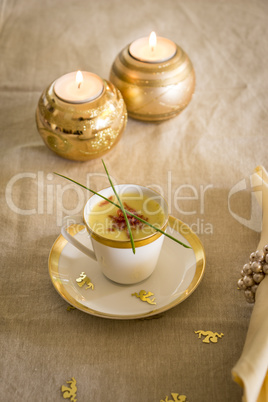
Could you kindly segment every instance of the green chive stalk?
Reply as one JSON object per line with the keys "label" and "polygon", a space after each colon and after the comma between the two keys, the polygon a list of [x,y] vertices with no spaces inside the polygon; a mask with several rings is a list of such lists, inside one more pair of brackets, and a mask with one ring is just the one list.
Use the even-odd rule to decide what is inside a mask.
{"label": "green chive stalk", "polygon": [[103,160],[102,161],[103,165],[109,181],[116,197],[119,203],[121,209],[123,213],[124,217],[128,230],[132,247],[133,252],[135,255],[135,246],[133,237],[131,229],[127,215],[125,209],[121,200],[119,196],[116,191],[109,174],[105,164]]}

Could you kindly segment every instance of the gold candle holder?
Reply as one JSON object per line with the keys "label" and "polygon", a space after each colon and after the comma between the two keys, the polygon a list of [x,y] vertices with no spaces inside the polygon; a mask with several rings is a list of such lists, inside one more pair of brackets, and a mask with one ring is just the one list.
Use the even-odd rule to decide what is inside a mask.
{"label": "gold candle holder", "polygon": [[39,100],[36,112],[36,124],[41,137],[48,148],[60,156],[67,159],[78,161],[85,161],[97,158],[111,150],[118,142],[125,128],[127,121],[127,115],[126,106],[119,90],[109,81],[103,80],[103,91],[97,98],[91,101],[83,103],[73,103],[64,101],[57,96],[54,90],[55,81],[50,84],[44,91]]}
{"label": "gold candle holder", "polygon": [[110,80],[121,92],[127,107],[128,115],[133,118],[144,121],[154,122],[166,120],[176,116],[188,105],[192,97],[195,86],[195,73],[191,61],[185,52],[178,45],[174,44],[176,49],[175,54],[169,60],[161,62],[145,62],[137,59],[131,55],[129,49],[131,45],[129,45],[120,52],[113,63],[110,73]]}

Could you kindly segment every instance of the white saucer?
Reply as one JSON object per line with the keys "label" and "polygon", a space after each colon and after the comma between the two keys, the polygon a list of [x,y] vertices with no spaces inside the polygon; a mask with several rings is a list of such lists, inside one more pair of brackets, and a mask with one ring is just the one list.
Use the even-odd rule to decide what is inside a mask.
{"label": "white saucer", "polygon": [[[101,273],[97,263],[72,246],[61,234],[53,245],[49,257],[49,274],[55,288],[64,299],[74,307],[92,315],[113,319],[131,319],[144,318],[161,313],[177,305],[186,299],[198,286],[203,276],[205,268],[205,254],[204,249],[199,239],[188,226],[175,218],[170,216],[167,232],[181,241],[191,246],[193,249],[188,249],[165,237],[164,242],[156,268],[151,276],[138,284],[130,285],[120,285],[109,280]],[[76,237],[84,244],[91,248],[91,240],[86,230],[81,231],[81,225],[74,225],[69,228],[69,232]],[[86,285],[79,287],[76,280],[84,271],[94,285],[94,289],[86,289]],[[138,293],[142,290],[153,293],[149,300],[154,300],[155,304],[150,304],[131,294]]]}

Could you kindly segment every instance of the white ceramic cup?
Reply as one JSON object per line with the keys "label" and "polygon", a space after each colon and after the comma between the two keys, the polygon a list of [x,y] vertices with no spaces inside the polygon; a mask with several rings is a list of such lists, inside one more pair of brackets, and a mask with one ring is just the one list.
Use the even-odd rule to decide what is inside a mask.
{"label": "white ceramic cup", "polygon": [[[84,223],[86,226],[92,241],[93,251],[82,244],[67,232],[68,223],[63,226],[61,232],[66,239],[81,251],[91,258],[97,261],[100,268],[105,276],[115,282],[122,284],[132,284],[137,283],[149,277],[155,269],[164,239],[164,235],[157,231],[146,237],[134,241],[136,251],[134,255],[130,240],[125,240],[109,239],[98,234],[89,226],[88,219],[90,213],[95,205],[104,200],[97,195],[93,195],[87,202],[84,208],[84,214],[80,218],[74,217],[66,217],[65,220],[74,223]],[[168,207],[166,202],[161,195],[148,188],[136,185],[128,184],[114,186],[119,195],[123,193],[131,193],[138,197],[143,196],[154,199],[163,209],[165,216],[164,223],[160,229],[165,231],[168,221]],[[110,187],[98,192],[105,197],[108,198],[114,194],[113,189]],[[118,203],[114,196],[114,202]]]}

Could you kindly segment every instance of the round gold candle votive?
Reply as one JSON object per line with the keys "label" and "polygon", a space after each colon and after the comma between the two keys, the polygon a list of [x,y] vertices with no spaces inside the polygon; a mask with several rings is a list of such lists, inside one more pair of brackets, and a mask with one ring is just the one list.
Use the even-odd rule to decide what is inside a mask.
{"label": "round gold candle votive", "polygon": [[59,82],[59,80],[52,82],[42,94],[39,100],[36,112],[36,121],[38,130],[44,142],[48,148],[60,156],[67,159],[78,161],[86,161],[100,157],[111,150],[118,142],[125,128],[127,121],[127,115],[126,106],[119,90],[110,82],[97,78],[101,80],[103,87],[92,100],[79,101],[75,102],[71,101],[66,101],[59,97],[55,91],[55,83],[59,88],[59,95],[61,88],[58,84],[65,85],[65,81]]}
{"label": "round gold candle votive", "polygon": [[151,62],[139,60],[132,55],[130,51],[131,43],[121,51],[116,58],[112,66],[110,73],[110,80],[121,92],[127,107],[128,115],[133,118],[144,121],[153,122],[166,120],[176,116],[188,105],[194,92],[195,84],[195,75],[192,63],[188,56],[178,45],[174,44],[175,48],[174,55],[168,60],[157,62]]}

